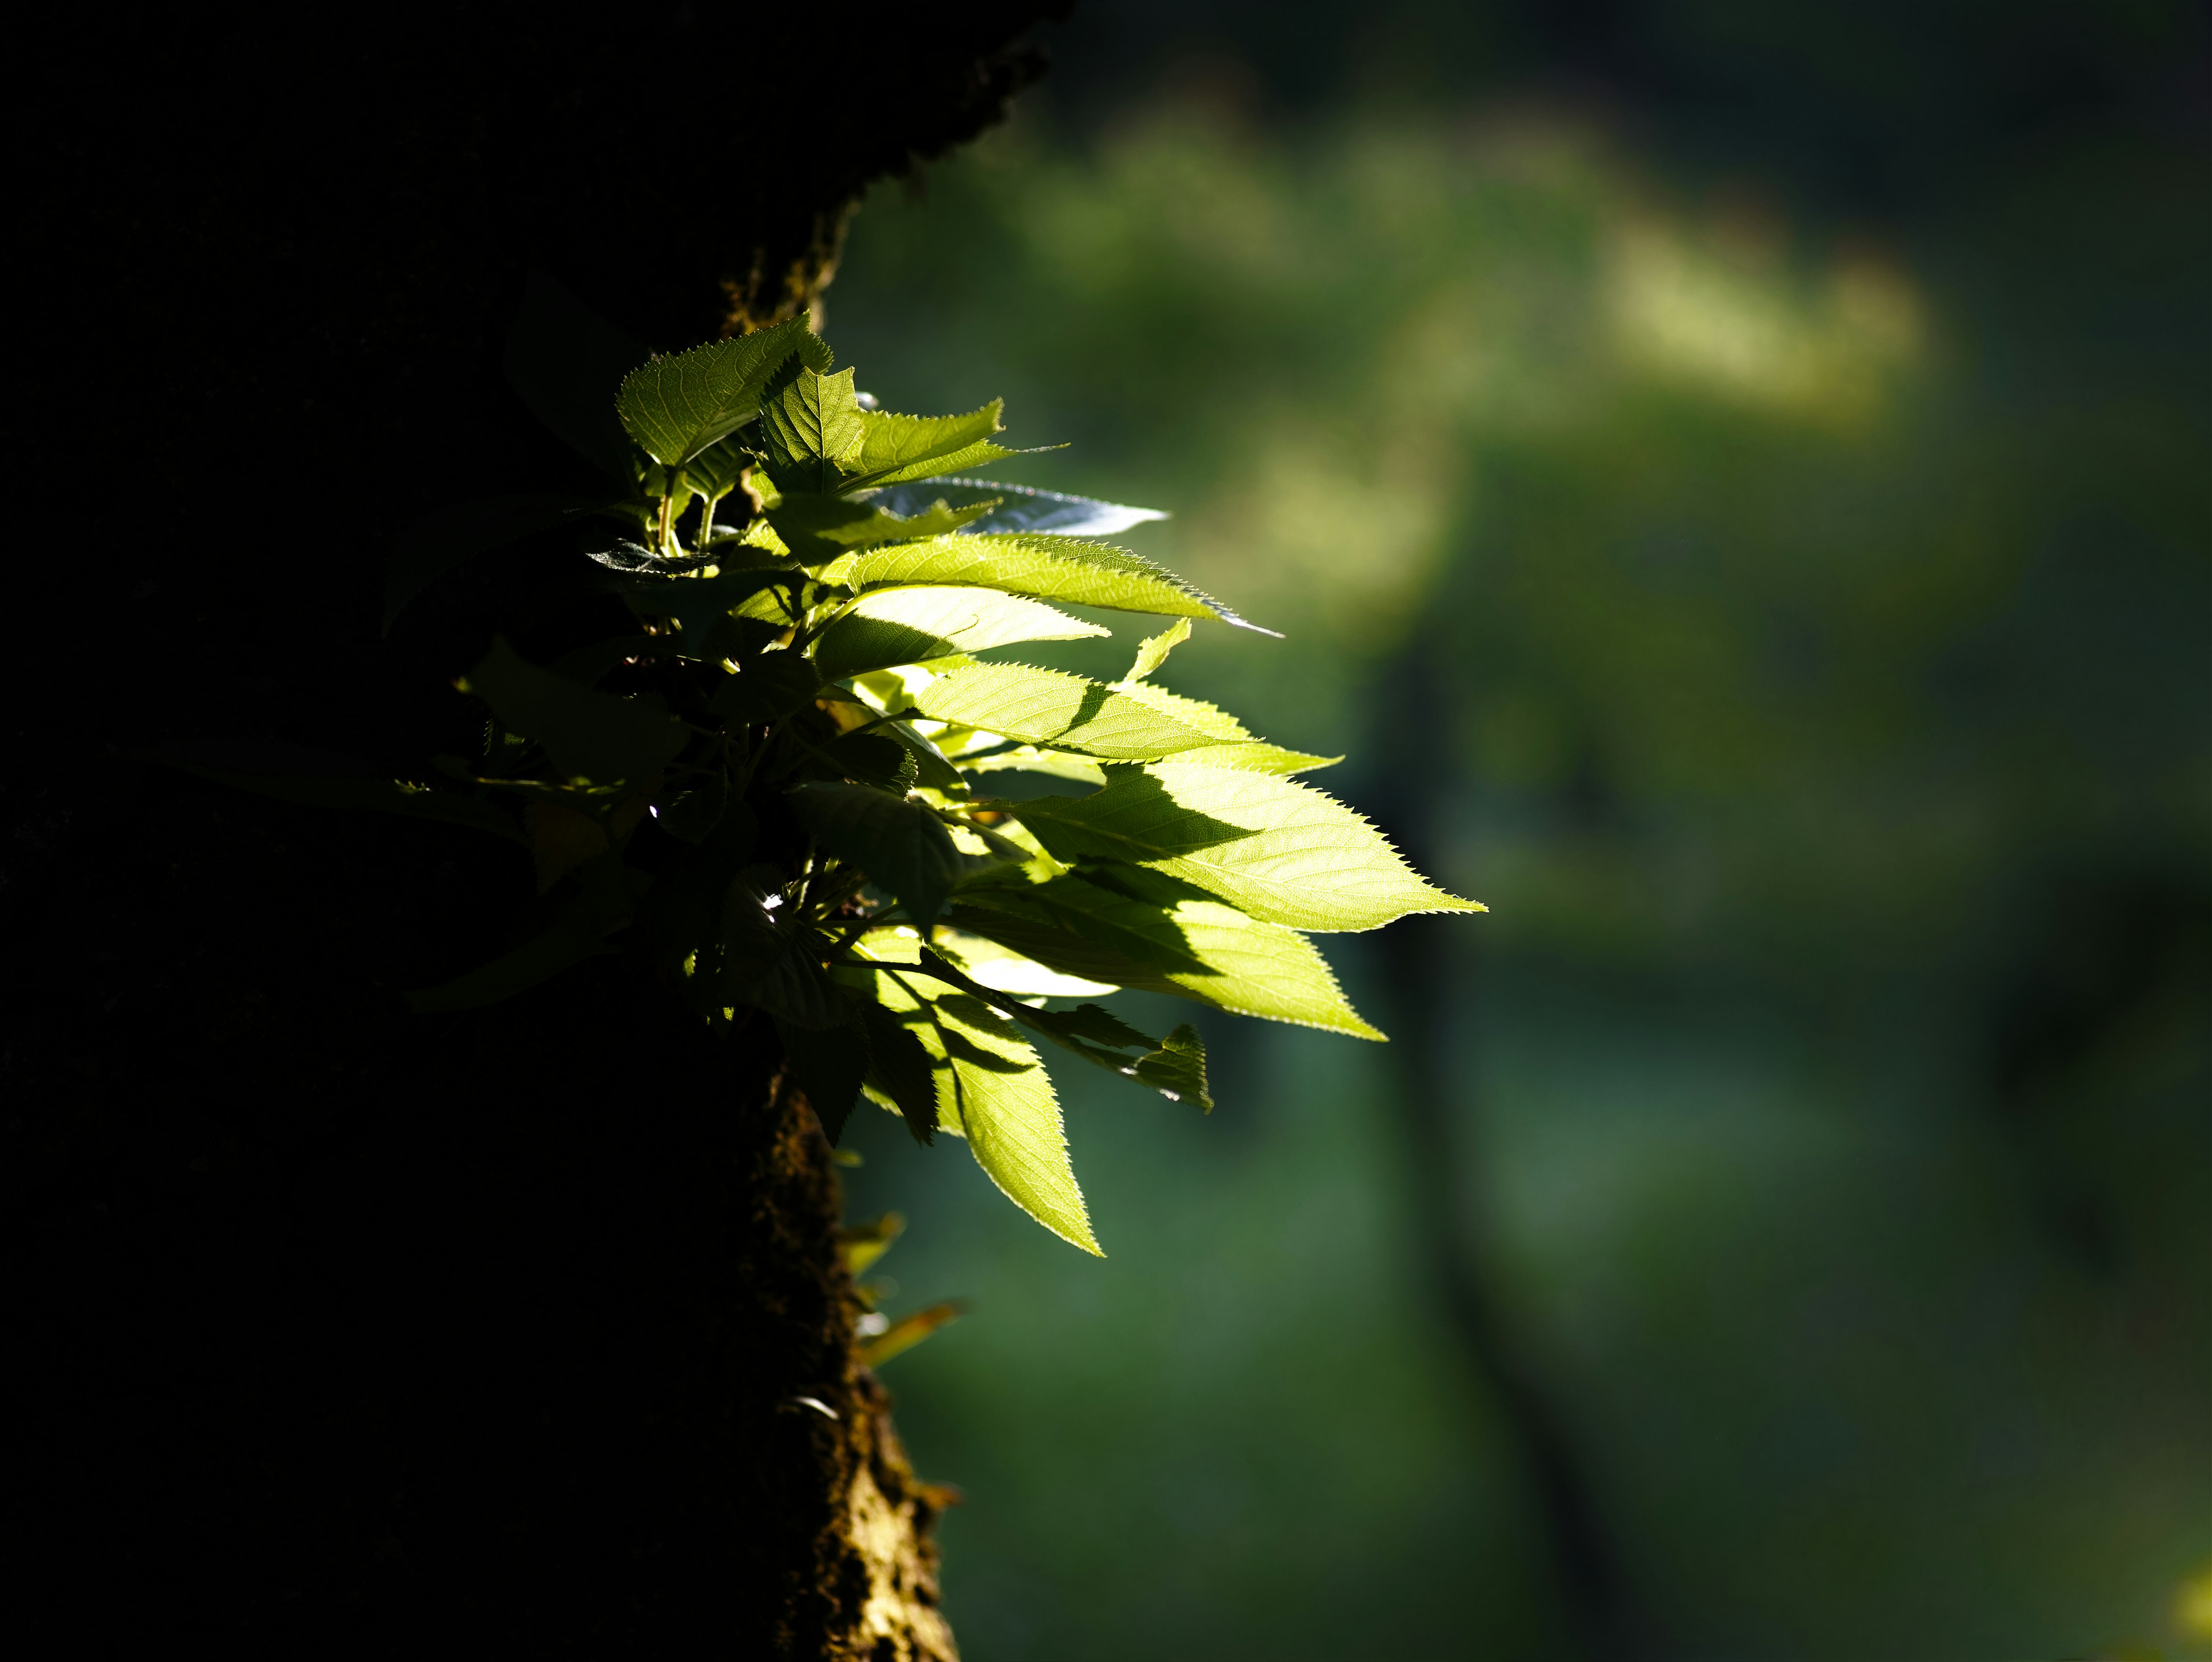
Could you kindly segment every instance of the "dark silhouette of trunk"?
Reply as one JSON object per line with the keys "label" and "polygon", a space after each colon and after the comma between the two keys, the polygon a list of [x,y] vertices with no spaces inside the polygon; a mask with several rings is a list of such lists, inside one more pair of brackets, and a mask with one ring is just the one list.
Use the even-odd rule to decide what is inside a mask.
{"label": "dark silhouette of trunk", "polygon": [[482,1013],[416,1019],[396,998],[497,952],[532,898],[516,851],[455,829],[283,807],[141,764],[127,752],[206,733],[308,743],[416,770],[432,751],[469,754],[478,737],[452,686],[513,598],[575,554],[527,545],[442,586],[380,640],[383,555],[398,527],[452,502],[571,484],[577,464],[538,429],[500,375],[500,342],[534,266],[658,349],[790,314],[830,280],[845,212],[867,183],[972,137],[1042,65],[1024,35],[1052,0],[986,0],[952,16],[828,26],[803,9],[655,5],[86,18],[19,45],[17,245],[37,289],[16,318],[11,746],[0,892],[10,941],[1,1067],[12,1378],[9,1629],[32,1653],[195,1641],[303,1655],[475,1653],[949,1659],[929,1537],[938,1494],[912,1477],[873,1380],[856,1362],[830,1154],[762,1023],[717,1039],[611,959]]}
{"label": "dark silhouette of trunk", "polygon": [[[1441,1315],[1493,1406],[1518,1458],[1534,1521],[1555,1581],[1574,1655],[1595,1662],[1634,1662],[1662,1653],[1651,1618],[1631,1582],[1573,1428],[1513,1330],[1486,1269],[1495,1243],[1476,1188],[1466,1180],[1481,1152],[1469,1146],[1468,1086],[1456,1081],[1448,1045],[1454,1010],[1467,996],[1477,921],[1449,916],[1412,916],[1395,924],[1375,959],[1385,978],[1392,1099],[1406,1142],[1410,1233]],[[1434,668],[1441,646],[1431,630],[1418,633],[1393,666],[1373,745],[1377,783],[1364,797],[1376,821],[1420,871],[1437,873],[1441,810],[1434,784],[1453,776],[1432,752],[1449,737],[1405,718],[1405,712],[1448,709],[1449,698]]]}

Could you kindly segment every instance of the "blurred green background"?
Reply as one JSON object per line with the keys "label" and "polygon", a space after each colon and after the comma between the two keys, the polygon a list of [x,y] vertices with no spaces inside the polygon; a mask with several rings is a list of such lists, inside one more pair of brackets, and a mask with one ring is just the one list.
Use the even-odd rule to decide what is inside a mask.
{"label": "blurred green background", "polygon": [[[1316,782],[1371,813],[1442,880],[1493,910],[1322,943],[1389,1046],[1207,1020],[1219,1110],[1204,1120],[1097,1075],[1060,1078],[1075,1160],[1109,1258],[1092,1262],[1037,1231],[951,1147],[925,1154],[878,1115],[856,1125],[849,1209],[912,1220],[883,1269],[890,1312],[961,1296],[974,1312],[885,1370],[917,1464],[968,1495],[944,1526],[949,1611],[969,1659],[1609,1657],[1820,1659],[2212,1656],[2212,1615],[2185,1608],[2212,1562],[2212,874],[2207,866],[2212,486],[2204,13],[2139,3],[1291,7],[1090,0],[1012,125],[862,210],[827,304],[830,338],[889,408],[934,412],[1006,395],[1014,442],[1072,441],[1004,475],[1173,511],[1127,539],[1288,639],[1202,630],[1162,677],[1298,747],[1352,757]],[[1143,624],[1115,618],[1116,642],[1055,661],[1118,671]]]}

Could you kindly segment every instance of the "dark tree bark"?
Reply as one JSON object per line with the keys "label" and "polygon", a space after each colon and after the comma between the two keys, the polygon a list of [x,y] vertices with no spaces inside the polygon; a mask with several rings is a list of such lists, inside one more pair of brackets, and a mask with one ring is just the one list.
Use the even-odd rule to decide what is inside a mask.
{"label": "dark tree bark", "polygon": [[24,47],[30,180],[14,215],[39,295],[18,320],[18,426],[9,831],[0,863],[9,943],[1,1056],[10,1367],[17,1386],[7,1625],[42,1653],[161,1636],[323,1656],[469,1646],[480,1653],[611,1655],[677,1642],[752,1657],[951,1658],[928,1537],[937,1501],[900,1455],[882,1392],[854,1360],[829,1151],[759,1027],[718,1041],[611,959],[483,1013],[416,1019],[396,997],[498,951],[531,896],[514,850],[441,827],[286,808],[143,764],[125,752],[196,733],[302,741],[410,766],[476,739],[449,679],[483,648],[495,610],[564,550],[524,550],[441,587],[386,641],[376,633],[385,545],[414,516],[474,495],[560,486],[574,466],[501,382],[499,343],[533,265],[658,348],[788,314],[830,278],[845,211],[866,183],[972,137],[1041,66],[1024,35],[1053,0],[988,0],[922,24],[842,14],[838,32],[787,6],[462,7],[405,23],[362,10],[78,23]]}

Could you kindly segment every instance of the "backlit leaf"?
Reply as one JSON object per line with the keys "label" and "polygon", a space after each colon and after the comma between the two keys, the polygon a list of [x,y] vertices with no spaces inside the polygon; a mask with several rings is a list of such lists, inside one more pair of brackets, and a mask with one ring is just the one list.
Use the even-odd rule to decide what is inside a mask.
{"label": "backlit leaf", "polygon": [[817,639],[811,652],[823,679],[840,679],[868,671],[1032,640],[1065,640],[1105,636],[1110,632],[1037,601],[971,587],[882,588],[862,596]]}
{"label": "backlit leaf", "polygon": [[1173,1100],[1188,1102],[1210,1113],[1213,1105],[1209,1092],[1203,1044],[1194,1026],[1187,1023],[1177,1026],[1158,1047],[1134,1063],[1133,1077]]}
{"label": "backlit leaf", "polygon": [[1243,628],[1256,629],[1214,600],[1150,562],[1109,545],[1045,535],[991,535],[965,533],[923,541],[874,548],[839,557],[820,569],[823,581],[858,591],[898,585],[961,584],[982,586],[1045,600],[1126,611],[1218,619]]}
{"label": "backlit leaf", "polygon": [[1001,428],[1002,400],[995,400],[976,411],[963,415],[927,417],[874,411],[861,412],[863,438],[848,466],[852,475],[848,490],[927,477],[985,461],[1009,453],[986,441]]}
{"label": "backlit leaf", "polygon": [[1285,776],[1334,764],[1342,759],[1299,752],[1257,740],[1237,719],[1212,704],[1169,691],[1133,677],[1113,688],[1199,731],[1219,740],[1236,741],[1186,753],[1184,759],[1212,765]]}
{"label": "backlit leaf", "polygon": [[934,1023],[915,1031],[937,1057],[941,1123],[963,1134],[977,1162],[1001,1190],[1049,1231],[1085,1251],[1101,1256],[1069,1160],[1055,1092],[1039,1056],[1014,1025],[972,996],[955,993],[929,1001]]}
{"label": "backlit leaf", "polygon": [[1175,994],[1226,1011],[1371,1039],[1383,1038],[1350,1007],[1328,965],[1311,941],[1291,929],[1258,921],[1221,902],[1173,891],[1139,899],[1078,874],[1037,885],[963,888],[949,916],[958,928],[986,936],[1061,973],[1149,991]]}
{"label": "backlit leaf", "polygon": [[782,491],[832,492],[842,485],[848,469],[840,463],[857,452],[862,441],[862,414],[855,401],[851,368],[827,377],[803,367],[780,379],[761,406],[763,439],[769,467]]}
{"label": "backlit leaf", "polygon": [[666,466],[686,463],[755,417],[771,378],[796,353],[812,372],[829,368],[829,349],[812,334],[803,314],[767,329],[648,361],[623,377],[614,405],[622,425],[646,452]]}
{"label": "backlit leaf", "polygon": [[915,707],[929,718],[999,734],[1024,744],[1048,746],[1109,759],[1156,758],[1220,742],[1144,703],[1077,676],[1019,665],[973,663],[933,679],[915,696]]}
{"label": "backlit leaf", "polygon": [[1146,639],[1140,645],[1132,667],[1125,679],[1126,683],[1141,682],[1164,662],[1172,648],[1189,638],[1190,626],[1188,618],[1180,618],[1166,630]]}
{"label": "backlit leaf", "polygon": [[1285,778],[1170,760],[1113,772],[1105,788],[1086,798],[1047,797],[1018,805],[1018,816],[1057,858],[1100,857],[1146,866],[1210,892],[1258,919],[1293,928],[1323,932],[1374,928],[1408,913],[1485,910],[1427,885],[1366,819],[1317,790]]}

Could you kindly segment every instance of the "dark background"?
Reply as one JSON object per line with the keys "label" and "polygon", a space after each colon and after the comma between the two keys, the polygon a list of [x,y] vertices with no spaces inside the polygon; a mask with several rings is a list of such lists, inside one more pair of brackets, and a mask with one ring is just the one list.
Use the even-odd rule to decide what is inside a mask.
{"label": "dark background", "polygon": [[[1200,636],[1170,661],[1166,685],[1224,701],[1276,740],[1352,758],[1320,777],[1492,913],[1323,942],[1392,1047],[1210,1022],[1220,1109],[1206,1122],[1065,1079],[1074,1151],[1109,1259],[1080,1263],[1013,1215],[973,1172],[863,1123],[854,1206],[907,1211],[890,1308],[966,1294],[975,1313],[887,1371],[923,1468],[970,1492],[947,1526],[949,1609],[971,1657],[1424,1655],[1976,1658],[2211,1653],[2212,1370],[2209,1370],[2207,642],[2211,635],[2205,15],[2189,6],[1891,4],[1292,7],[1088,4],[1009,131],[862,211],[828,305],[830,338],[891,408],[959,408],[1003,393],[1018,441],[1075,442],[1012,473],[1176,513],[1129,539],[1291,639]],[[1127,630],[1067,662],[1118,672]]]}

